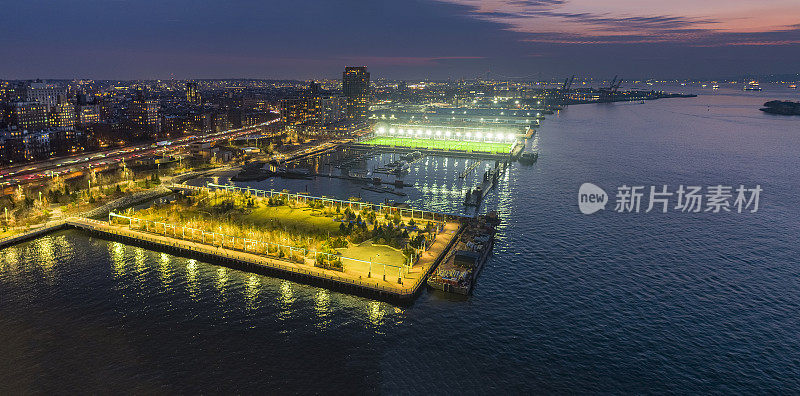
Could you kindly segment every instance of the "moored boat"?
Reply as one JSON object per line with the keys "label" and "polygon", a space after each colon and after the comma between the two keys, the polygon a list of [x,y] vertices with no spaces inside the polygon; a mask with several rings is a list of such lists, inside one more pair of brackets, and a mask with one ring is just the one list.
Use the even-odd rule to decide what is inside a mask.
{"label": "moored boat", "polygon": [[534,163],[538,160],[538,152],[534,151],[528,151],[522,153],[519,159],[519,163],[526,165],[530,165]]}
{"label": "moored boat", "polygon": [[493,225],[498,221],[495,214],[493,218],[486,216],[480,216],[467,225],[459,240],[447,256],[426,281],[431,288],[447,292],[464,295],[470,294],[474,287],[475,283],[493,248],[495,230]]}

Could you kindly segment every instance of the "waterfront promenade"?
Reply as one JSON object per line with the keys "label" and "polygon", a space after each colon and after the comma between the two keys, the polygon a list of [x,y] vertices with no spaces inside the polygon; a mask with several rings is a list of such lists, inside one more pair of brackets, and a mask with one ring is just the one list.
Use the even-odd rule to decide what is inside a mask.
{"label": "waterfront promenade", "polygon": [[[283,275],[311,283],[337,287],[347,291],[378,296],[393,300],[407,300],[413,298],[424,283],[428,275],[450,248],[460,232],[460,222],[447,222],[428,250],[421,254],[417,262],[410,271],[401,273],[386,273],[384,278],[383,268],[373,268],[371,274],[366,268],[351,268],[341,271],[320,268],[308,263],[303,264],[232,248],[215,246],[181,238],[174,231],[161,234],[133,229],[127,226],[110,224],[108,222],[79,217],[66,218],[66,225],[106,237],[131,243],[144,245],[155,250],[166,250],[182,254],[191,255],[227,266],[259,273]],[[402,283],[397,282],[400,275]]]}

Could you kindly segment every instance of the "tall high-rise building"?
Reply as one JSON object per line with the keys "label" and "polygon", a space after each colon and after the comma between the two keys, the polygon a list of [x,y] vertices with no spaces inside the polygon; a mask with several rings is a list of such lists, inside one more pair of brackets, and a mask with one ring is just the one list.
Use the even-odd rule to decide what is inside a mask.
{"label": "tall high-rise building", "polygon": [[186,83],[186,91],[187,101],[190,103],[199,105],[201,102],[201,98],[200,94],[198,90],[198,83],[191,81]]}
{"label": "tall high-rise building", "polygon": [[159,112],[160,106],[158,100],[150,99],[144,90],[138,90],[128,110],[128,118],[135,133],[140,135],[146,135],[152,138],[158,137],[161,132],[161,125]]}
{"label": "tall high-rise building", "polygon": [[282,122],[287,126],[297,131],[308,133],[328,133],[344,126],[346,118],[347,101],[345,97],[324,95],[318,83],[311,82],[308,89],[295,98],[288,98],[280,101]]}
{"label": "tall high-rise building", "polygon": [[365,121],[368,115],[370,96],[370,74],[364,65],[359,67],[346,67],[343,73],[342,84],[343,96],[347,97],[347,117],[350,122],[357,123]]}

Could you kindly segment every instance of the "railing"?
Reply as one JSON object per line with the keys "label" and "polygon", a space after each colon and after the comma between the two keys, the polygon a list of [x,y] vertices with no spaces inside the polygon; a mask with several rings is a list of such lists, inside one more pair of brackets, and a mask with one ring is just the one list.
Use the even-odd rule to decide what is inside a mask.
{"label": "railing", "polygon": [[233,259],[252,264],[281,270],[295,274],[307,275],[315,278],[328,280],[395,295],[403,298],[413,296],[422,277],[412,285],[394,287],[384,286],[377,282],[373,283],[360,279],[351,279],[336,275],[330,275],[318,270],[311,270],[297,267],[297,264],[282,261],[245,252],[238,252],[227,249],[212,249],[208,246],[196,242],[186,241],[182,244],[172,243],[165,239],[151,237],[143,233],[124,229],[117,229],[102,221],[85,218],[68,218],[67,223],[73,226],[90,229],[114,235],[145,241],[164,246],[178,247],[196,252],[218,257]]}
{"label": "railing", "polygon": [[[398,275],[402,277],[403,269],[407,274],[409,270],[406,265],[397,265],[365,260],[303,248],[271,242],[240,237],[173,224],[117,214],[112,212],[107,223],[111,224],[114,219],[120,219],[127,220],[130,228],[144,226],[144,231],[154,233],[158,235],[168,236],[168,230],[171,230],[171,237],[178,239],[200,242],[207,245],[215,246],[257,254],[261,254],[278,259],[293,258],[295,253],[301,253],[304,261],[308,259],[313,259],[315,263],[319,257],[325,257],[328,261],[341,260],[344,269],[346,262],[367,264],[371,266],[380,266],[398,269]],[[287,248],[289,252],[282,257],[271,254],[273,249],[277,252],[284,252]],[[158,232],[159,225],[162,229],[161,235]],[[148,228],[152,225],[153,231]]]}
{"label": "railing", "polygon": [[297,193],[293,193],[270,190],[261,190],[248,187],[241,187],[233,185],[221,185],[209,182],[206,187],[178,185],[174,185],[170,188],[187,189],[201,191],[212,191],[212,188],[232,192],[242,192],[259,197],[272,197],[277,196],[305,202],[318,202],[330,206],[334,205],[342,207],[358,207],[360,211],[366,208],[387,213],[397,213],[403,216],[417,219],[439,221],[446,221],[450,219],[460,219],[467,218],[467,216],[449,213],[431,211],[409,208],[403,208],[377,203],[345,200],[323,197],[318,197]]}

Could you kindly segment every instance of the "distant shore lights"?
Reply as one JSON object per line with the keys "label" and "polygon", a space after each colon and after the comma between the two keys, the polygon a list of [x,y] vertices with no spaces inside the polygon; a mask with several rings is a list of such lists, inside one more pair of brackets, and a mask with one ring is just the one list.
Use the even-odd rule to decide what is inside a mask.
{"label": "distant shore lights", "polygon": [[401,138],[421,138],[442,140],[465,141],[474,141],[489,142],[508,143],[513,142],[516,138],[515,133],[506,133],[497,131],[467,130],[460,128],[456,130],[451,130],[454,128],[442,127],[422,130],[411,128],[378,126],[375,130],[375,135],[380,136],[387,136]]}

